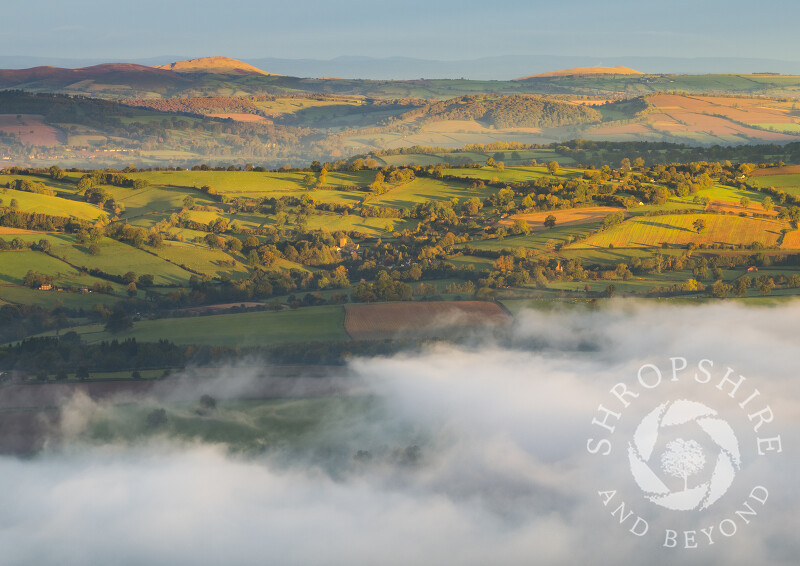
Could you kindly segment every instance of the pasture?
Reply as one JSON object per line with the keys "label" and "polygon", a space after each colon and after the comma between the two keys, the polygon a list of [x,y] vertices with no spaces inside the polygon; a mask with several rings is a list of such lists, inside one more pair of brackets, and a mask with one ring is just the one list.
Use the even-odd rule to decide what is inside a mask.
{"label": "pasture", "polygon": [[104,331],[102,325],[89,325],[72,328],[88,343],[96,343],[104,340],[134,338],[140,341],[149,342],[165,339],[178,344],[204,344],[226,346],[257,346],[273,344],[321,341],[338,341],[349,340],[344,328],[344,308],[330,305],[293,310],[253,312],[145,320],[135,323],[132,329],[113,335]]}
{"label": "pasture", "polygon": [[455,182],[449,182],[431,178],[418,178],[413,181],[396,187],[383,194],[370,199],[366,204],[372,206],[377,206],[397,208],[405,208],[412,207],[416,204],[428,201],[444,201],[456,198],[462,201],[475,197],[482,200],[499,189],[485,187],[481,189],[470,187],[466,184]]}
{"label": "pasture", "polygon": [[[185,284],[193,274],[160,258],[156,255],[109,238],[102,238],[98,243],[100,250],[99,255],[91,255],[88,250],[88,245],[81,245],[77,243],[74,235],[59,233],[50,234],[32,233],[17,236],[28,242],[37,242],[43,238],[48,240],[52,247],[52,255],[80,268],[99,269],[107,273],[120,276],[132,270],[138,275],[152,274],[156,285]],[[71,269],[68,264],[58,261],[62,268]],[[54,274],[49,271],[39,270],[47,274]],[[35,252],[42,256],[49,257],[44,254]]]}
{"label": "pasture", "polygon": [[607,216],[616,212],[626,213],[625,209],[615,207],[597,206],[595,207],[588,207],[549,211],[515,214],[499,221],[499,224],[506,227],[510,227],[516,220],[521,219],[526,221],[532,231],[548,230],[544,223],[545,219],[551,215],[556,218],[556,226],[569,226],[601,221]]}
{"label": "pasture", "polygon": [[753,183],[760,187],[771,187],[785,192],[793,196],[800,196],[800,166],[791,166],[787,167],[763,169],[759,169],[753,172],[750,179]]}
{"label": "pasture", "polygon": [[25,212],[34,212],[57,216],[69,217],[83,220],[105,222],[108,217],[108,213],[95,205],[80,201],[67,199],[56,196],[52,196],[5,188],[1,188],[0,193],[0,199],[2,199],[2,206],[9,206],[12,199],[17,201],[18,210]]}
{"label": "pasture", "polygon": [[[723,214],[681,214],[633,218],[606,231],[598,233],[585,240],[569,246],[570,249],[589,248],[607,248],[611,246],[615,248],[657,247],[663,244],[674,245],[700,244],[749,245],[756,241],[768,248],[776,248],[783,228],[788,227],[785,223],[775,220]],[[693,229],[693,224],[698,218],[706,222],[706,228],[699,234]]]}

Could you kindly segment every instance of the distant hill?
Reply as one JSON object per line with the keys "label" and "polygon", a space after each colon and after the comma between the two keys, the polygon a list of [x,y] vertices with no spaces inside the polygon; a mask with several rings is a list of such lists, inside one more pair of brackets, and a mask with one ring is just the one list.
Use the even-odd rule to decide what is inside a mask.
{"label": "distant hill", "polygon": [[560,70],[531,75],[514,79],[520,81],[540,77],[566,77],[586,75],[603,75],[607,74],[622,75],[641,75],[646,74],[639,71],[623,66],[610,67],[595,66],[591,67],[583,67]]}
{"label": "distant hill", "polygon": [[521,95],[495,96],[472,95],[436,102],[401,114],[400,118],[405,121],[416,120],[421,123],[425,123],[456,120],[473,120],[500,128],[524,127],[541,128],[549,128],[570,125],[600,122],[602,118],[601,113],[592,108],[539,96]]}
{"label": "distant hill", "polygon": [[269,75],[271,74],[241,61],[227,57],[221,56],[214,56],[180,61],[164,65],[154,67],[179,73],[201,73],[222,74],[245,75]]}

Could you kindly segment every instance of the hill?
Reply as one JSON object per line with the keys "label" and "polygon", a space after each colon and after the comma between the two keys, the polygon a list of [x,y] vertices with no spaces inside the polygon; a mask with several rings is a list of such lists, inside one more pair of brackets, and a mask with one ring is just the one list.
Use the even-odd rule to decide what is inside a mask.
{"label": "hill", "polygon": [[531,128],[553,127],[601,121],[602,115],[595,109],[546,97],[521,95],[499,96],[478,95],[461,97],[431,104],[419,109],[414,109],[399,116],[406,121],[417,118],[424,122],[434,121],[473,120],[500,128],[526,127]]}
{"label": "hill", "polygon": [[155,68],[173,71],[179,73],[201,73],[222,74],[245,75],[269,75],[271,74],[241,61],[227,57],[221,56],[212,56],[175,62],[169,64],[156,66]]}
{"label": "hill", "polygon": [[646,74],[639,71],[623,66],[610,67],[595,66],[591,67],[587,67],[573,68],[548,72],[521,77],[513,80],[521,81],[533,78],[544,77],[562,77],[581,76],[604,75],[641,75]]}

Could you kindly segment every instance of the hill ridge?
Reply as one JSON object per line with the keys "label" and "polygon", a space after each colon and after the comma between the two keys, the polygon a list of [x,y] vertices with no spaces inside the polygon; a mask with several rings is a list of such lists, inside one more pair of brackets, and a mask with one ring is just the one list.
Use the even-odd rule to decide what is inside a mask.
{"label": "hill ridge", "polygon": [[646,74],[636,70],[622,66],[609,67],[597,66],[592,66],[588,67],[579,67],[553,71],[520,77],[513,80],[526,80],[531,78],[548,77],[562,77],[586,75],[620,74],[627,75],[641,75]]}
{"label": "hill ridge", "polygon": [[202,72],[216,74],[233,74],[244,75],[248,74],[271,75],[271,74],[256,67],[243,62],[239,60],[223,56],[212,56],[178,61],[163,65],[156,66],[153,68],[167,70],[179,73],[198,73]]}

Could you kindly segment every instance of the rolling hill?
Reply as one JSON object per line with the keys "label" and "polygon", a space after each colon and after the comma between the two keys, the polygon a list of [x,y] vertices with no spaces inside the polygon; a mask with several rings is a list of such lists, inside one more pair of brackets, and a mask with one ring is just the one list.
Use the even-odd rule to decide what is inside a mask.
{"label": "rolling hill", "polygon": [[514,80],[520,81],[536,77],[559,77],[582,76],[605,75],[641,75],[646,74],[639,71],[623,66],[610,67],[594,66],[592,67],[587,67],[573,68],[542,73],[519,78]]}
{"label": "rolling hill", "polygon": [[170,64],[156,66],[155,68],[182,73],[201,73],[241,75],[263,75],[268,76],[271,74],[239,60],[221,56],[212,56],[175,62]]}

